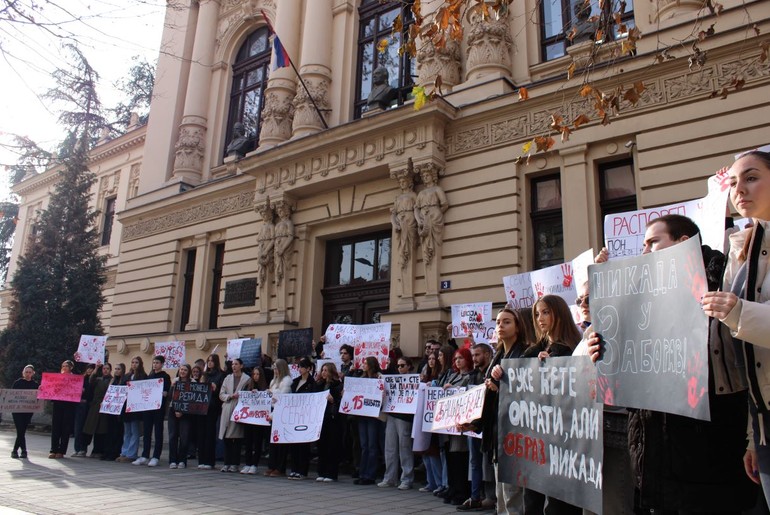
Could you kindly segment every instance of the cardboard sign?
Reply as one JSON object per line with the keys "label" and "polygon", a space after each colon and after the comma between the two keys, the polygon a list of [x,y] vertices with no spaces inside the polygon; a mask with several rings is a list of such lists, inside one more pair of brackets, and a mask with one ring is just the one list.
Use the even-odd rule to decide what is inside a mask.
{"label": "cardboard sign", "polygon": [[126,413],[140,412],[160,409],[162,405],[163,393],[163,384],[164,382],[162,378],[134,381],[129,381],[127,384],[128,389]]}
{"label": "cardboard sign", "polygon": [[467,337],[470,333],[476,343],[487,343],[492,336],[494,330],[490,333],[486,324],[492,320],[492,302],[482,302],[478,303],[457,304],[451,306],[452,320],[452,338],[459,340]]}
{"label": "cardboard sign", "polygon": [[383,377],[385,388],[385,401],[382,411],[386,413],[396,413],[415,414],[417,407],[417,399],[420,383],[420,378],[419,374],[400,374],[396,375],[384,375]]}
{"label": "cardboard sign", "polygon": [[521,486],[587,509],[602,514],[603,406],[596,401],[596,370],[590,359],[584,356],[570,357],[549,358],[544,361],[532,358],[503,360],[501,364],[505,372],[501,381],[498,416],[499,437],[498,452],[500,481]]}
{"label": "cardboard sign", "polygon": [[108,336],[81,335],[78,348],[74,355],[74,360],[78,362],[89,363],[100,365],[104,363],[105,355],[105,347]]}
{"label": "cardboard sign", "polygon": [[108,389],[100,406],[99,413],[114,415],[120,415],[128,395],[128,387],[119,385],[111,384]]}
{"label": "cardboard sign", "polygon": [[605,342],[603,357],[597,364],[600,398],[605,404],[655,410],[709,421],[707,333],[708,321],[699,302],[707,287],[699,239],[691,238],[683,242],[660,251],[589,267],[591,314],[595,331],[601,334]]}
{"label": "cardboard sign", "polygon": [[240,352],[240,358],[243,363],[244,367],[252,368],[262,365],[262,338],[255,338],[253,339],[247,339],[242,342]]}
{"label": "cardboard sign", "polygon": [[207,415],[211,396],[211,390],[209,385],[205,383],[184,382],[178,381],[173,386],[171,390],[171,405],[173,410],[183,413],[193,415]]}
{"label": "cardboard sign", "polygon": [[38,389],[0,389],[0,413],[39,413],[43,411],[44,405],[44,401],[37,397],[38,393]]}
{"label": "cardboard sign", "polygon": [[185,363],[186,356],[185,341],[171,341],[169,342],[155,342],[155,355],[163,356],[165,360],[163,368],[168,369],[176,369]]}
{"label": "cardboard sign", "polygon": [[292,443],[304,443],[317,441],[320,437],[327,400],[328,392],[323,392],[278,395],[274,408],[270,441],[277,444]]}
{"label": "cardboard sign", "polygon": [[83,376],[75,374],[67,374],[43,372],[41,377],[41,381],[37,396],[38,399],[66,401],[69,402],[79,402],[81,397],[84,386],[84,381]]}
{"label": "cardboard sign", "polygon": [[481,417],[486,390],[486,386],[482,384],[473,387],[465,391],[439,399],[436,404],[432,426],[434,430],[451,428],[461,424],[469,423]]}
{"label": "cardboard sign", "polygon": [[360,369],[363,361],[370,356],[377,358],[381,369],[386,370],[388,362],[388,354],[390,347],[391,323],[385,323],[362,325],[358,326],[358,341],[354,348],[354,367]]}
{"label": "cardboard sign", "polygon": [[373,378],[368,378],[346,377],[342,399],[341,400],[339,412],[344,414],[369,417],[378,417],[381,410],[384,390],[384,383],[383,379]]}
{"label": "cardboard sign", "polygon": [[284,359],[291,357],[299,357],[310,356],[313,351],[312,347],[313,333],[313,328],[306,328],[302,329],[298,329],[279,331],[278,357]]}
{"label": "cardboard sign", "polygon": [[230,420],[235,422],[252,425],[271,426],[270,418],[273,397],[270,391],[240,391],[238,401],[232,413]]}
{"label": "cardboard sign", "polygon": [[[467,432],[462,433],[453,426],[444,428],[433,428],[435,411],[439,400],[456,394],[466,390],[462,388],[426,387],[425,390],[422,421],[422,431],[433,433],[471,436],[475,438],[481,438],[481,433]],[[419,424],[416,420],[415,425]]]}
{"label": "cardboard sign", "polygon": [[725,210],[729,193],[729,180],[726,167],[708,178],[708,194],[703,198],[666,205],[658,207],[607,215],[604,221],[605,245],[609,252],[610,258],[624,257],[642,255],[644,236],[647,224],[655,219],[668,214],[677,214],[689,217],[699,226],[703,243],[713,249],[722,251],[724,246],[724,224]]}
{"label": "cardboard sign", "polygon": [[248,340],[248,338],[240,338],[238,339],[231,339],[227,340],[227,346],[226,355],[228,360],[236,359],[236,358],[240,359],[241,355],[241,351],[242,345],[244,341]]}

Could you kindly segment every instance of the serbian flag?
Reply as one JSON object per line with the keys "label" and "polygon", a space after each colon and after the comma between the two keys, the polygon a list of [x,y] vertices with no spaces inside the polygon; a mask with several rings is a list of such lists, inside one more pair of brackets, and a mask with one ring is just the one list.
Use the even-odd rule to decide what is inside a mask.
{"label": "serbian flag", "polygon": [[272,69],[273,70],[290,66],[290,58],[287,52],[280,41],[279,37],[274,33],[272,42],[273,48],[274,57]]}

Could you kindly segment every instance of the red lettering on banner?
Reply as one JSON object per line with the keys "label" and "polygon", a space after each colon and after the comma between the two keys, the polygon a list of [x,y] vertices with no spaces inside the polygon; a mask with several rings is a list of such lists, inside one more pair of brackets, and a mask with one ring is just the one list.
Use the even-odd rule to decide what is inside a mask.
{"label": "red lettering on banner", "polygon": [[503,448],[506,455],[524,459],[542,465],[546,464],[545,449],[545,445],[542,439],[536,438],[518,433],[514,433],[508,432],[505,437],[503,444]]}

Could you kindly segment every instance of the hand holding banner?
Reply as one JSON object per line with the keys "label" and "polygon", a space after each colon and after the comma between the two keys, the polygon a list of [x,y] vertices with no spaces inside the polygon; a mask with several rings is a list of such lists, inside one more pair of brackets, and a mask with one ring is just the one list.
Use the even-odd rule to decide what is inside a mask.
{"label": "hand holding banner", "polygon": [[277,444],[290,443],[304,443],[316,441],[320,438],[324,415],[327,403],[326,397],[329,392],[322,392],[298,394],[287,394],[278,396],[274,406],[271,436],[270,441]]}
{"label": "hand holding banner", "polygon": [[44,405],[43,399],[37,399],[38,389],[0,389],[0,413],[38,413],[43,411]]}
{"label": "hand holding banner", "polygon": [[340,405],[340,413],[352,415],[371,417],[378,417],[381,409],[384,390],[384,383],[382,379],[376,378],[368,378],[346,377],[343,394]]}
{"label": "hand holding banner", "polygon": [[459,340],[467,338],[470,333],[476,343],[487,343],[492,336],[485,323],[492,320],[492,302],[475,303],[459,304],[451,306],[452,318],[452,337]]}
{"label": "hand holding banner", "polygon": [[482,384],[473,387],[463,392],[448,396],[438,400],[434,413],[432,429],[446,429],[471,422],[481,417],[486,390],[486,386]]}
{"label": "hand holding banner", "polygon": [[126,413],[149,411],[160,409],[162,405],[163,391],[163,378],[134,381],[127,382],[128,391]]}
{"label": "hand holding banner", "polygon": [[160,355],[165,358],[165,362],[162,368],[170,369],[174,369],[178,368],[185,363],[186,350],[184,341],[172,341],[168,342],[155,342],[155,355]]}
{"label": "hand holding banner", "polygon": [[271,426],[270,417],[273,397],[270,391],[243,391],[239,393],[238,402],[232,413],[231,421],[245,424],[267,426]]}
{"label": "hand holding banner", "polygon": [[112,415],[120,415],[124,404],[125,404],[128,394],[128,387],[113,384],[108,386],[108,389],[100,406],[99,413],[102,413]]}
{"label": "hand holding banner", "polygon": [[419,374],[400,374],[396,375],[383,375],[385,390],[385,401],[382,411],[385,413],[398,413],[415,414],[417,407],[417,396],[420,384],[420,378]]}
{"label": "hand holding banner", "polygon": [[38,399],[54,400],[72,402],[80,402],[81,397],[84,385],[83,376],[74,374],[67,374],[44,372],[41,377],[41,381],[37,396]]}
{"label": "hand holding banner", "polygon": [[105,355],[105,348],[107,336],[81,335],[77,351],[74,355],[74,360],[78,362],[89,363],[100,365],[104,363]]}

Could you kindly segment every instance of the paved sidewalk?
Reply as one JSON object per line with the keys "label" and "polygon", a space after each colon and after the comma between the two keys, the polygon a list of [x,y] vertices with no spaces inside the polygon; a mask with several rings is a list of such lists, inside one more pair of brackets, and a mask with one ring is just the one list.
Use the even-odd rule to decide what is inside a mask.
{"label": "paved sidewalk", "polygon": [[168,470],[166,449],[158,468],[81,458],[47,459],[50,437],[46,434],[28,434],[29,460],[10,459],[15,432],[0,431],[0,514],[88,514],[100,512],[112,515],[145,513],[149,514],[192,513],[198,515],[235,513],[280,514],[364,514],[457,513],[454,506],[446,505],[434,496],[416,490],[400,491],[394,488],[381,489],[374,486],[355,486],[349,476],[342,476],[338,483],[318,483],[313,480],[291,481],[284,478],[266,478],[261,475],[264,470],[262,465],[257,476],[196,470],[196,461],[191,461],[191,470]]}

